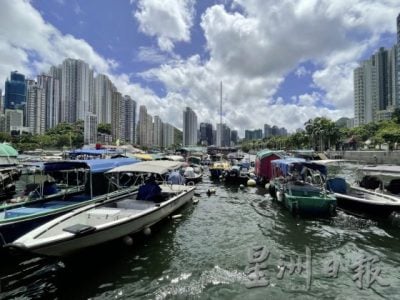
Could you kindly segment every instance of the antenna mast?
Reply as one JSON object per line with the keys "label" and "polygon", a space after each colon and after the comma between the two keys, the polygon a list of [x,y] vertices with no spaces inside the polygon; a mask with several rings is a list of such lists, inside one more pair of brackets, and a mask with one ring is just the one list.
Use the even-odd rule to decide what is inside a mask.
{"label": "antenna mast", "polygon": [[220,124],[222,128],[222,80],[220,83]]}

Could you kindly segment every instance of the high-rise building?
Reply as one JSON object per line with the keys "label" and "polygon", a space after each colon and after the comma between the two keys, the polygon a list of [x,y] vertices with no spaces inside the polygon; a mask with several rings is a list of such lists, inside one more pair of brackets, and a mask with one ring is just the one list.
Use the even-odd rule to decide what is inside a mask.
{"label": "high-rise building", "polygon": [[88,64],[81,60],[79,60],[68,58],[62,62],[61,87],[61,97],[60,120],[63,122],[68,122],[73,123],[79,120],[85,120],[86,113],[93,109],[93,95],[94,90],[93,83],[94,85],[93,76],[93,70],[90,69]]}
{"label": "high-rise building", "polygon": [[208,123],[200,123],[200,142],[201,144],[206,146],[213,145],[213,129],[212,124]]}
{"label": "high-rise building", "polygon": [[24,110],[26,102],[26,89],[25,76],[17,71],[13,71],[15,72],[11,72],[10,80],[7,79],[5,83],[5,106],[4,104],[5,109],[20,109]]}
{"label": "high-rise building", "polygon": [[34,80],[26,80],[27,89],[27,93],[26,116],[26,125],[29,129],[32,134],[44,134],[46,127],[46,97],[45,90],[40,87]]}
{"label": "high-rise building", "polygon": [[162,137],[163,127],[163,123],[160,117],[158,116],[154,116],[153,121],[153,146],[160,148],[162,147]]}
{"label": "high-rise building", "polygon": [[84,143],[87,144],[93,144],[97,142],[97,115],[89,112],[86,115],[84,122]]}
{"label": "high-rise building", "polygon": [[272,135],[272,129],[270,125],[268,124],[264,124],[264,138],[270,138]]}
{"label": "high-rise building", "polygon": [[230,139],[234,146],[235,145],[237,144],[239,139],[238,136],[238,131],[236,130],[232,130],[231,133],[231,137]]}
{"label": "high-rise building", "polygon": [[189,107],[185,107],[187,108],[183,111],[183,144],[184,146],[197,145],[197,116],[195,112]]}
{"label": "high-rise building", "polygon": [[0,114],[3,114],[4,110],[4,102],[2,93],[2,89],[0,87]]}
{"label": "high-rise building", "polygon": [[245,139],[247,140],[251,140],[262,139],[263,136],[262,129],[258,129],[254,130],[245,130]]}
{"label": "high-rise building", "polygon": [[137,134],[137,143],[142,146],[146,147],[150,147],[152,143],[152,116],[147,113],[147,109],[145,105],[141,105],[139,109],[139,116]]}
{"label": "high-rise building", "polygon": [[398,14],[397,19],[397,44],[400,44],[400,14]]}
{"label": "high-rise building", "polygon": [[94,106],[94,110],[97,114],[99,123],[106,123],[111,124],[111,117],[112,113],[111,110],[112,94],[117,91],[115,87],[111,81],[107,76],[103,74],[98,74],[94,80],[95,93]]}
{"label": "high-rise building", "polygon": [[124,115],[125,113],[125,141],[131,144],[135,144],[136,126],[136,103],[131,97],[126,95],[125,97],[124,95],[125,105],[125,110]]}
{"label": "high-rise building", "polygon": [[59,79],[54,78],[48,75],[42,74],[37,77],[37,82],[39,87],[44,91],[45,95],[45,130],[55,127],[59,122],[59,115],[60,91]]}
{"label": "high-rise building", "polygon": [[216,140],[216,145],[219,147],[230,147],[230,139],[231,135],[230,132],[230,128],[225,124],[219,124],[221,123],[217,124],[216,135],[217,135]]}
{"label": "high-rise building", "polygon": [[174,138],[174,127],[168,123],[163,123],[162,126],[162,146],[163,148],[167,148],[174,144],[175,143]]}
{"label": "high-rise building", "polygon": [[119,140],[120,142],[125,141],[125,131],[126,133],[125,127],[126,123],[125,122],[125,100],[119,92],[115,92],[113,93],[112,102],[112,118],[111,125],[112,133],[112,137],[114,141],[118,141]]}
{"label": "high-rise building", "polygon": [[22,110],[12,109],[5,109],[6,126],[6,131],[9,132],[16,130],[20,131],[23,126],[23,112]]}
{"label": "high-rise building", "polygon": [[385,49],[382,47],[368,59],[362,62],[354,71],[354,125],[359,126],[374,121],[384,120],[390,118],[394,109],[400,107],[400,46],[399,42],[400,26],[400,13],[397,18],[397,42],[391,49]]}

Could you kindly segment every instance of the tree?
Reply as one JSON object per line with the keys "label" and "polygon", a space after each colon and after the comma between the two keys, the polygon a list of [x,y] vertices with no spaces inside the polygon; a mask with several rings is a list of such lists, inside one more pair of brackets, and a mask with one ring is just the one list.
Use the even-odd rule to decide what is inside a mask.
{"label": "tree", "polygon": [[400,108],[396,108],[392,114],[392,119],[396,124],[400,124]]}
{"label": "tree", "polygon": [[97,129],[99,133],[101,133],[111,135],[111,124],[107,123],[101,123],[99,124]]}

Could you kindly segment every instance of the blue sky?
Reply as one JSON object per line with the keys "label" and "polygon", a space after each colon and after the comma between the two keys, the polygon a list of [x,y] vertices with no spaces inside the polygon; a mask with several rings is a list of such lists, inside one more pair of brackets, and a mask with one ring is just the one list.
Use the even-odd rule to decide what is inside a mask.
{"label": "blue sky", "polygon": [[224,122],[241,133],[246,129],[263,128],[263,124],[277,125],[293,131],[310,118],[325,116],[335,120],[342,116],[353,117],[352,71],[362,59],[368,58],[379,46],[390,47],[395,43],[395,19],[400,10],[400,3],[396,0],[381,1],[359,0],[297,0],[219,0],[45,0],[17,1],[0,0],[0,79],[1,85],[12,70],[18,70],[32,77],[68,57],[80,58],[86,61],[99,73],[106,73],[122,93],[131,95],[138,103],[146,105],[149,112],[180,128],[182,124],[182,110],[189,105],[198,115],[199,122],[210,122],[214,124],[218,121],[219,81],[224,81]]}

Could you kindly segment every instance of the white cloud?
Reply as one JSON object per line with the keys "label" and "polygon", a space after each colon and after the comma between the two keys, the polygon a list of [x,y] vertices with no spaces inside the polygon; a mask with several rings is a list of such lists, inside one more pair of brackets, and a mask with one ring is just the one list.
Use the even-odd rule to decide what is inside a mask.
{"label": "white cloud", "polygon": [[311,73],[310,72],[310,71],[305,68],[304,66],[299,66],[301,67],[297,68],[295,72],[294,72],[296,76],[300,78],[301,77],[303,77]]}
{"label": "white cloud", "polygon": [[101,56],[85,41],[74,37],[70,35],[64,35],[51,25],[45,22],[37,10],[32,7],[29,1],[4,1],[0,13],[0,89],[4,84],[6,78],[10,75],[10,71],[17,70],[31,78],[42,72],[47,72],[50,66],[60,64],[65,58],[69,57],[86,61],[90,65],[99,73],[108,74],[121,93],[130,95],[142,103],[157,103],[153,106],[159,106],[160,99],[151,91],[147,89],[143,89],[140,85],[131,83],[128,75],[124,74],[114,74],[114,69],[118,66],[118,62],[112,59],[107,59]]}
{"label": "white cloud", "polygon": [[[287,128],[293,131],[310,118],[325,116],[333,119],[353,115],[353,90],[352,71],[366,51],[377,48],[382,33],[395,33],[395,17],[400,8],[398,0],[373,1],[361,0],[318,0],[279,1],[267,0],[233,0],[233,10],[227,11],[223,5],[215,5],[208,8],[201,17],[201,27],[204,31],[209,58],[203,59],[198,55],[183,59],[173,53],[174,45],[179,41],[189,42],[194,13],[194,1],[137,0],[138,9],[134,14],[139,23],[140,28],[145,34],[156,37],[161,51],[146,47],[138,48],[137,60],[163,64],[139,74],[145,79],[158,81],[165,85],[166,96],[162,99],[152,91],[131,83],[129,74],[114,74],[119,62],[102,57],[86,42],[69,35],[64,35],[51,25],[45,22],[28,1],[4,1],[0,15],[0,83],[4,82],[10,71],[16,69],[29,75],[34,75],[52,65],[59,64],[65,57],[80,58],[86,61],[99,72],[108,74],[121,92],[130,95],[148,108],[149,112],[178,127],[182,126],[182,111],[186,105],[196,110],[199,122],[219,122],[219,83],[223,80],[224,121],[233,129],[238,129],[242,135],[245,128],[262,128],[265,123]],[[279,98],[276,94],[286,75],[293,71],[300,76],[309,71],[317,92],[310,91],[287,99]],[[298,66],[308,60],[319,69],[306,70]]]}
{"label": "white cloud", "polygon": [[139,21],[139,29],[144,33],[148,35],[157,37],[158,43],[161,50],[171,52],[174,47],[174,42],[181,41],[187,42],[190,41],[190,31],[193,21],[194,8],[193,10],[194,0],[138,0],[137,5],[137,9],[134,13],[134,17]]}

